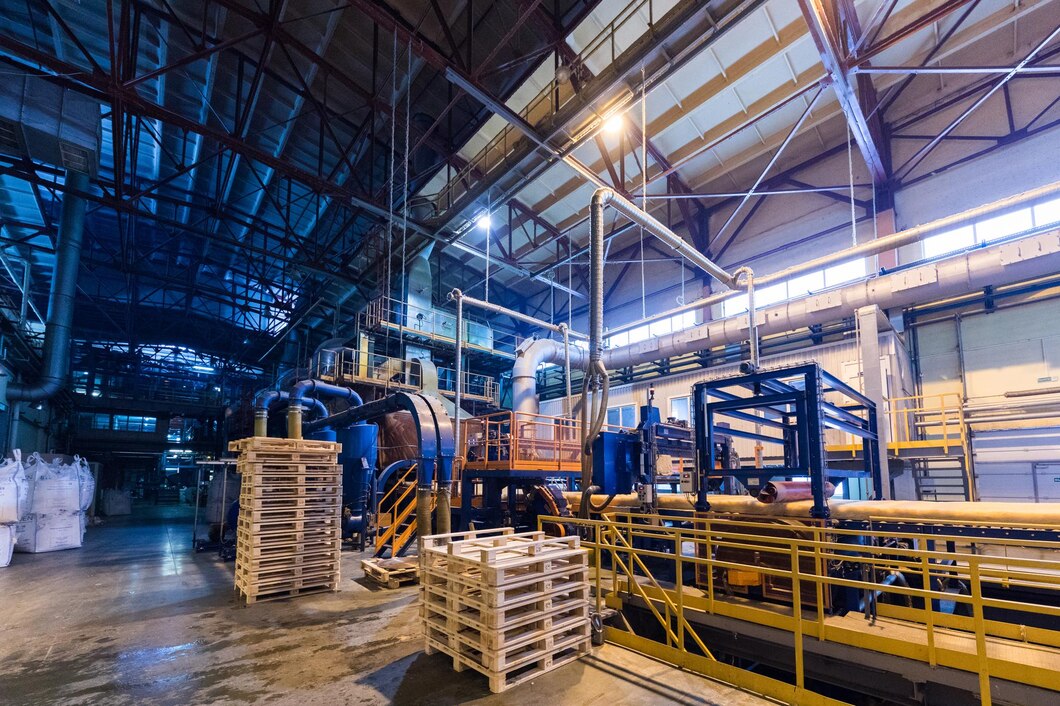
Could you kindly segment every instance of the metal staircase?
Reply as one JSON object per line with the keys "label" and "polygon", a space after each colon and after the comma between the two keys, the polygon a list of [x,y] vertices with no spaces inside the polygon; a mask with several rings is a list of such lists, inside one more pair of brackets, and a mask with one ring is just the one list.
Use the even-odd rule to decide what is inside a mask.
{"label": "metal staircase", "polygon": [[911,461],[918,500],[929,501],[964,501],[970,497],[967,481],[967,475],[964,465],[966,458],[961,456],[926,458],[918,459]]}
{"label": "metal staircase", "polygon": [[[407,468],[381,499],[379,503],[378,518],[379,527],[376,536],[374,557],[380,558],[385,556],[394,557],[403,556],[414,540],[417,532],[416,507],[417,465],[413,464]],[[432,498],[432,511],[435,503]]]}

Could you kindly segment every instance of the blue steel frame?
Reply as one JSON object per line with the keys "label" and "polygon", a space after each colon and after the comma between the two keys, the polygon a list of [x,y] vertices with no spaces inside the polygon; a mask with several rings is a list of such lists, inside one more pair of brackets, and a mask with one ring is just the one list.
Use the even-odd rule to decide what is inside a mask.
{"label": "blue steel frame", "polygon": [[[715,433],[784,445],[784,462],[782,466],[760,468],[745,465],[722,472],[745,483],[754,479],[801,476],[810,478],[813,500],[812,517],[827,519],[829,512],[824,492],[825,481],[836,483],[846,478],[872,478],[872,499],[881,499],[881,473],[878,460],[877,411],[872,401],[825,371],[816,362],[793,367],[762,371],[718,380],[696,383],[693,392],[697,469],[700,479],[696,510],[709,511],[706,477],[714,472],[716,462],[714,440]],[[830,428],[849,433],[862,440],[865,469],[829,468],[825,451],[824,432]],[[716,426],[723,419],[751,422],[764,428],[762,433]],[[831,392],[845,399],[838,404],[827,401],[825,396]]]}
{"label": "blue steel frame", "polygon": [[[503,491],[507,490],[509,499],[516,497],[516,489],[527,487],[544,482],[548,479],[565,479],[569,490],[578,490],[577,483],[581,475],[581,471],[549,471],[545,472],[528,470],[474,470],[462,469],[461,478],[461,502],[458,519],[454,524],[458,531],[468,531],[472,522],[479,522],[488,527],[499,527],[505,523],[501,508]],[[476,483],[482,483],[482,505],[477,508],[472,505]]]}

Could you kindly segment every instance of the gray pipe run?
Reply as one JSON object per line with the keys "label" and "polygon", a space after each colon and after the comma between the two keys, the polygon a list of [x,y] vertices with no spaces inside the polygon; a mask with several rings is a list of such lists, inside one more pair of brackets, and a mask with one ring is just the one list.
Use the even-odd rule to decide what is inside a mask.
{"label": "gray pipe run", "polygon": [[41,375],[35,383],[10,383],[7,387],[6,397],[9,402],[46,400],[54,396],[64,385],[69,374],[72,326],[76,297],[77,277],[83,241],[85,210],[85,200],[73,192],[86,192],[89,187],[88,175],[68,170],[66,174],[66,192],[63,199],[45,333]]}
{"label": "gray pipe run", "polygon": [[[863,243],[859,245],[798,264],[768,275],[754,277],[754,286],[760,289],[782,281],[861,257],[875,255],[918,242],[926,236],[936,232],[952,229],[975,221],[987,215],[1003,211],[1040,200],[1049,196],[1060,194],[1060,182],[1034,189],[994,202]],[[712,306],[737,295],[736,290],[717,293],[607,330],[609,335],[619,334],[653,322],[662,320],[687,312]]]}
{"label": "gray pipe run", "polygon": [[594,209],[598,204],[601,210],[596,215],[602,230],[602,208],[609,205],[667,244],[685,258],[698,267],[733,290],[739,289],[735,277],[726,271],[652,216],[609,188],[601,188],[594,193],[590,207],[590,230],[593,231]]}
{"label": "gray pipe run", "polygon": [[[254,436],[268,436],[267,428],[269,409],[279,402],[289,400],[289,393],[284,391],[266,389],[259,392],[254,399]],[[311,409],[316,411],[318,417],[325,417],[329,416],[329,411],[323,401],[313,398],[309,398],[303,402]]]}
{"label": "gray pipe run", "polygon": [[[565,326],[564,324],[553,324],[515,310],[475,298],[462,293],[459,289],[453,289],[448,295],[448,301],[462,300],[464,305],[495,313],[518,320],[536,327],[541,328],[557,333],[562,333]],[[572,330],[568,330],[568,336],[584,340],[588,339],[588,335]]]}
{"label": "gray pipe run", "polygon": [[[937,300],[966,293],[989,285],[998,286],[1053,274],[1060,268],[1060,229],[955,255],[919,266],[882,275],[874,275],[833,290],[792,300],[759,310],[757,318],[761,334],[779,333],[831,322],[861,307],[873,304],[885,309],[907,306],[928,300]],[[749,322],[744,315],[712,321],[667,335],[604,351],[603,359],[608,369],[619,369],[747,340]],[[530,398],[536,399],[536,377],[525,373],[544,363],[562,364],[562,348],[551,341],[536,341],[521,351],[513,371],[513,400],[530,410]],[[573,364],[585,364],[585,352],[576,348],[571,351]]]}
{"label": "gray pipe run", "polygon": [[302,439],[302,420],[304,399],[312,395],[316,395],[347,400],[353,408],[363,405],[363,401],[359,394],[350,388],[312,379],[301,380],[293,386],[289,395],[288,420],[288,438],[297,439]]}

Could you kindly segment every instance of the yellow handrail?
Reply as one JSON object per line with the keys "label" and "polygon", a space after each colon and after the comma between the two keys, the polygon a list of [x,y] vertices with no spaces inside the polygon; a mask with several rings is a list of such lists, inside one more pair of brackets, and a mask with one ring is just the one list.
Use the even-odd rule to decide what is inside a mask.
{"label": "yellow handrail", "polygon": [[[673,526],[674,517],[617,513],[600,520],[540,517],[539,523],[560,521],[580,527],[585,544],[595,552],[595,595],[613,607],[632,594],[664,625],[669,658],[687,666],[686,634],[696,635],[688,616],[697,613],[740,619],[786,629],[793,634],[796,692],[789,703],[807,703],[803,654],[807,639],[828,641],[979,674],[982,704],[991,704],[990,679],[1009,679],[1052,690],[1060,683],[1060,630],[990,620],[987,611],[1000,610],[1038,616],[1060,626],[1060,609],[1046,597],[1039,601],[984,594],[984,587],[995,591],[1013,588],[1045,589],[1054,596],[1060,585],[1060,526],[1031,528],[1056,539],[991,538],[986,544],[1040,551],[1042,558],[981,554],[983,542],[971,547],[969,539],[938,524],[927,534],[911,531],[840,529],[818,524],[694,517],[692,527]],[[843,617],[829,615],[825,603],[833,588],[845,588],[871,596],[876,615],[923,629],[922,641],[859,627],[856,612]],[[718,588],[715,578],[735,571],[760,575],[763,588],[791,585],[788,608],[733,600]],[[1006,649],[987,648],[1001,638],[1054,650],[1054,660],[1023,661]],[[685,587],[681,569],[691,563],[700,571],[696,588]],[[942,600],[967,607],[968,615],[942,612],[934,605]],[[655,578],[655,571],[676,569],[677,583],[669,585]],[[883,583],[879,580],[895,571],[916,581]],[[615,636],[618,642],[644,644],[647,638]],[[610,582],[604,582],[604,557],[614,569]],[[967,586],[967,593],[948,592],[943,584]],[[841,574],[827,569],[842,562],[852,569]],[[695,662],[706,671],[718,670],[703,661]],[[617,574],[625,575],[627,586],[619,586]],[[754,676],[734,675],[761,685]],[[952,543],[953,552],[934,549]],[[941,630],[947,638],[941,643],[935,639]],[[691,545],[691,556],[682,550]]]}

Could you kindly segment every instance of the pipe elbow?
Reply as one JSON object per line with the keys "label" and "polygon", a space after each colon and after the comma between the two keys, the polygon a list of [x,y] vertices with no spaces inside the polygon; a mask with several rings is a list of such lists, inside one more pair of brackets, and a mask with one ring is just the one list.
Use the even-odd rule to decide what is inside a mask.
{"label": "pipe elbow", "polygon": [[591,200],[591,206],[600,207],[604,206],[610,202],[614,197],[615,194],[612,188],[606,187],[599,187],[593,194]]}
{"label": "pipe elbow", "polygon": [[255,410],[267,410],[278,401],[287,395],[277,390],[263,390],[255,396],[253,404]]}

